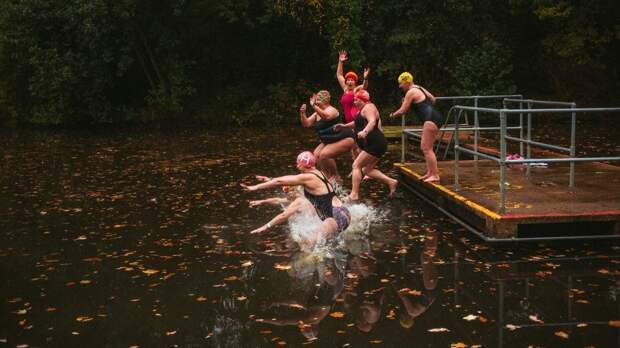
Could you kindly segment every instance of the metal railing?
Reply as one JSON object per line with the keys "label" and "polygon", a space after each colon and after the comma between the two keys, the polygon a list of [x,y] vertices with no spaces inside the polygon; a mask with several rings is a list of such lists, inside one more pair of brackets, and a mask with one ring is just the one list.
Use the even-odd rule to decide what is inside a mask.
{"label": "metal railing", "polygon": [[[524,97],[520,94],[506,94],[504,95],[484,95],[462,96],[443,96],[434,98],[439,102],[446,101],[452,101],[453,105],[458,101],[473,101],[474,107],[478,107],[480,101],[497,100],[501,100],[503,101],[507,99],[513,100],[515,99],[520,100]],[[479,124],[479,116],[478,111],[474,111],[474,123],[473,127],[468,127],[465,129],[474,131],[474,148],[478,151],[478,147],[480,132],[482,130],[499,130],[499,127],[487,127],[481,128]],[[405,122],[405,114],[401,118],[401,162],[405,163],[405,156],[408,134],[412,134],[415,132],[407,132]],[[440,130],[444,133],[447,131],[453,131],[452,139],[454,136],[454,127],[449,127],[450,111],[443,125]],[[451,144],[452,138],[446,146],[446,154]],[[521,121],[520,127],[522,133],[523,125]],[[466,125],[469,126],[469,122],[466,118]],[[440,141],[437,145],[437,150],[439,149]],[[478,159],[476,155],[475,157],[476,161]]]}
{"label": "metal railing", "polygon": [[[526,143],[526,149],[525,158],[531,158],[531,145],[557,151],[568,152],[570,157],[575,157],[576,153],[575,141],[576,137],[576,113],[571,113],[571,130],[570,147],[568,148],[540,142],[534,141],[531,138],[532,113],[527,112],[527,130],[526,137],[524,140],[523,129],[521,129],[520,138],[508,137],[509,140],[520,142],[520,156],[524,156],[523,144]],[[526,100],[520,99],[507,98],[502,102],[505,109],[512,103],[519,103],[519,108],[523,110],[523,103],[527,103],[527,109],[531,109],[533,105],[564,106],[572,108],[576,108],[576,103],[572,102],[538,100],[528,99]],[[574,175],[575,167],[574,162],[570,162],[569,179],[569,187],[574,187]],[[526,173],[529,176],[531,172],[531,166],[527,166]],[[523,113],[520,113],[520,123],[523,124]]]}
{"label": "metal railing", "polygon": [[[500,167],[499,188],[500,192],[499,203],[499,213],[505,213],[505,184],[506,168],[507,164],[554,163],[563,163],[568,162],[574,165],[575,162],[620,161],[620,156],[596,157],[575,157],[574,134],[574,122],[571,131],[571,148],[567,148],[559,147],[554,145],[531,141],[531,135],[526,139],[508,136],[507,131],[507,119],[509,114],[521,114],[528,113],[530,119],[532,114],[555,113],[571,113],[573,121],[575,121],[577,113],[594,113],[620,111],[620,107],[604,108],[579,108],[535,109],[531,108],[531,104],[527,109],[497,109],[455,105],[450,112],[457,111],[455,121],[454,170],[454,187],[455,191],[459,191],[459,154],[462,152],[475,156],[479,156],[497,162]],[[500,121],[500,152],[498,157],[460,146],[459,139],[459,123],[462,112],[473,111],[487,113],[498,114]],[[531,158],[528,153],[528,158],[517,160],[506,161],[507,140],[516,140],[520,141],[527,140],[526,144],[531,145],[563,150],[571,153],[570,157],[540,158]],[[574,187],[574,169],[571,165],[572,172],[569,186]],[[531,127],[531,118],[529,123]]]}

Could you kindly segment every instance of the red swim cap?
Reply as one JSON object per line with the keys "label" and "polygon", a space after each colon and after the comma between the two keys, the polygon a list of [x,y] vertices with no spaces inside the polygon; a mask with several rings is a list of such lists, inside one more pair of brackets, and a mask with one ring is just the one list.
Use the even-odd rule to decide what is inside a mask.
{"label": "red swim cap", "polygon": [[352,71],[345,73],[345,82],[348,79],[353,79],[355,82],[356,84],[358,81],[358,77],[356,73]]}
{"label": "red swim cap", "polygon": [[315,166],[316,162],[315,156],[314,156],[312,152],[306,151],[304,151],[297,156],[297,158],[296,162],[298,166],[301,166],[305,168],[310,168]]}
{"label": "red swim cap", "polygon": [[355,98],[356,98],[363,101],[367,103],[368,102],[370,101],[370,97],[369,92],[363,89],[361,89],[355,94]]}

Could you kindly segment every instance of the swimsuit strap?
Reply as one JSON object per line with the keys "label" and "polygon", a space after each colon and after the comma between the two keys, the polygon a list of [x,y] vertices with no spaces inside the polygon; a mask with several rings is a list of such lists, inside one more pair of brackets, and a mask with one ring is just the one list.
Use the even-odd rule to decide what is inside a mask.
{"label": "swimsuit strap", "polygon": [[325,177],[323,173],[319,171],[321,174],[321,176],[320,177],[317,173],[311,172],[310,173],[314,175],[322,181],[325,185],[328,191],[328,193],[333,193],[333,190],[330,189],[329,182]]}
{"label": "swimsuit strap", "polygon": [[425,97],[425,99],[418,103],[417,104],[421,103],[427,100],[428,100],[428,96],[424,89],[420,86],[414,85],[410,88],[415,88],[419,89],[424,95]]}

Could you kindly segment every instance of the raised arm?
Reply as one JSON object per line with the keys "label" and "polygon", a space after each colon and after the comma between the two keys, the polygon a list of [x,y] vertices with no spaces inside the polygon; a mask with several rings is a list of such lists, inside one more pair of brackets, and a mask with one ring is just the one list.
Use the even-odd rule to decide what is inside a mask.
{"label": "raised arm", "polygon": [[364,76],[364,81],[362,85],[361,85],[363,89],[368,90],[368,76],[370,72],[370,67],[369,69],[368,67],[364,69],[363,78]]}
{"label": "raised arm", "polygon": [[336,74],[337,79],[340,85],[343,90],[346,90],[346,86],[345,79],[343,73],[343,63],[346,59],[347,61],[347,56],[346,51],[343,50],[339,52],[339,57]]}
{"label": "raised arm", "polygon": [[302,104],[299,111],[300,115],[300,121],[303,127],[308,128],[312,126],[316,119],[317,114],[313,113],[310,117],[307,117],[306,108],[306,104]]}

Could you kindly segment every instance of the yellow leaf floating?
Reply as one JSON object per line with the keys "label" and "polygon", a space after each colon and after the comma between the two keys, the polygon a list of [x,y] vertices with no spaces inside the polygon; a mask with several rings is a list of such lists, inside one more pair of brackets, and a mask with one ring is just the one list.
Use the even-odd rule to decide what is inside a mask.
{"label": "yellow leaf floating", "polygon": [[168,331],[165,333],[166,335],[167,336],[175,335],[177,332],[178,331]]}
{"label": "yellow leaf floating", "polygon": [[233,275],[234,276],[227,277],[223,279],[226,281],[233,281],[238,279],[238,277]]}
{"label": "yellow leaf floating", "polygon": [[243,301],[244,301],[248,298],[245,296],[240,296],[236,298],[238,299],[236,300]]}
{"label": "yellow leaf floating", "polygon": [[380,344],[384,342],[381,340],[370,340],[369,343],[374,344]]}
{"label": "yellow leaf floating", "polygon": [[454,348],[465,348],[469,347],[465,344],[461,342],[457,342],[459,343],[454,343],[449,347]]}
{"label": "yellow leaf floating", "polygon": [[554,335],[562,338],[567,339],[569,338],[569,336],[566,332],[560,331],[558,331],[554,333]]}
{"label": "yellow leaf floating", "polygon": [[434,333],[441,332],[450,332],[450,330],[446,328],[432,328],[434,329],[429,329],[426,331]]}
{"label": "yellow leaf floating", "polygon": [[196,301],[201,302],[203,302],[207,300],[207,298],[203,296],[200,296],[196,298]]}
{"label": "yellow leaf floating", "polygon": [[331,317],[338,318],[342,318],[344,315],[344,313],[342,312],[333,312],[329,314]]}
{"label": "yellow leaf floating", "polygon": [[88,322],[93,320],[93,318],[92,317],[84,316],[78,316],[76,319],[76,321],[81,322]]}
{"label": "yellow leaf floating", "polygon": [[251,261],[245,261],[240,265],[243,267],[248,267],[252,265],[254,263]]}
{"label": "yellow leaf floating", "polygon": [[280,264],[276,263],[275,265],[274,263],[274,268],[278,270],[288,270],[292,268],[293,267],[289,264]]}
{"label": "yellow leaf floating", "polygon": [[143,270],[142,272],[147,275],[152,275],[160,272],[158,271],[160,270],[150,269],[145,269],[147,270]]}
{"label": "yellow leaf floating", "polygon": [[80,280],[80,281],[79,283],[84,285],[89,284],[92,282],[89,280]]}

